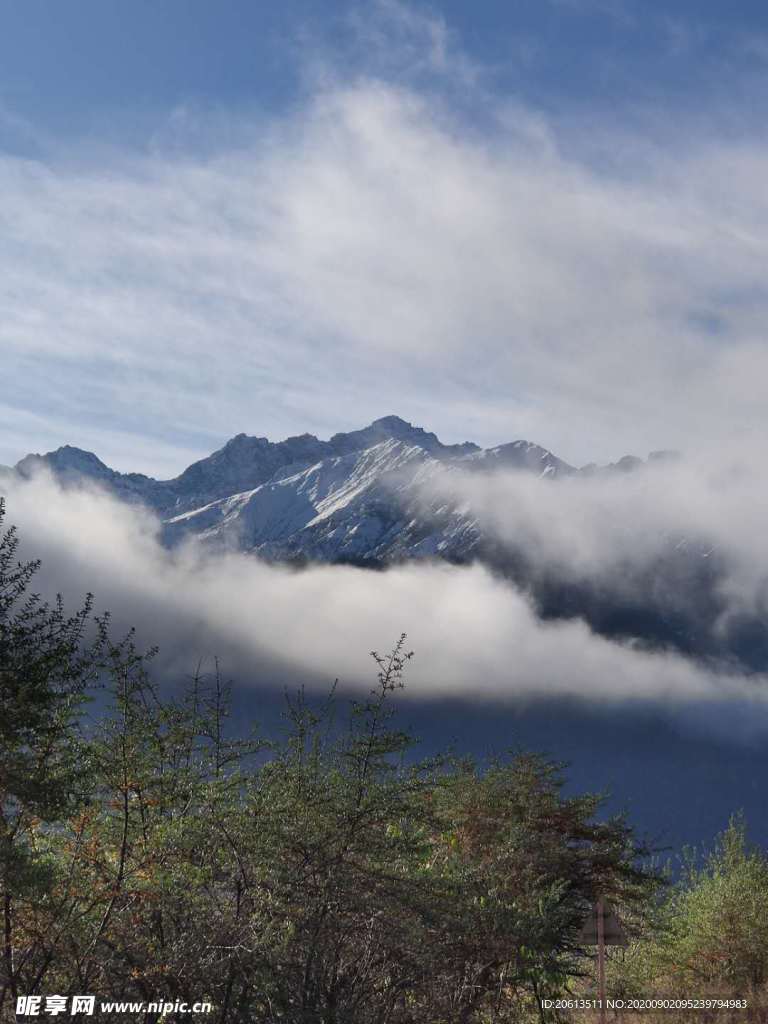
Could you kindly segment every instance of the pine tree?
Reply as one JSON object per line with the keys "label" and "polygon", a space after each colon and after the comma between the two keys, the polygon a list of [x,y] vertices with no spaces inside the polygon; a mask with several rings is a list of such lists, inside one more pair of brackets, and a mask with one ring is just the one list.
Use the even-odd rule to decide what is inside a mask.
{"label": "pine tree", "polygon": [[[31,949],[19,945],[18,924],[26,907],[48,889],[52,867],[38,844],[40,823],[64,818],[82,799],[88,784],[87,762],[78,738],[78,719],[89,685],[97,670],[97,654],[107,623],[95,623],[91,645],[85,643],[85,634],[92,617],[92,599],[89,594],[76,614],[66,615],[60,595],[51,605],[30,589],[40,562],[17,560],[19,538],[13,526],[0,534],[0,775],[0,897],[2,901],[2,967],[0,971],[0,1013],[7,999],[16,997],[19,972],[31,955]],[[0,531],[4,522],[5,504],[0,497]]]}

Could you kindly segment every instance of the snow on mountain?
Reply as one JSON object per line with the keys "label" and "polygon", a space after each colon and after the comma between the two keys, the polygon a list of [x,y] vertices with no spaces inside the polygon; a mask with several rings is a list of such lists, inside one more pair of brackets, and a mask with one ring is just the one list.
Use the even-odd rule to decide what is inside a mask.
{"label": "snow on mountain", "polygon": [[434,433],[426,432],[422,427],[416,427],[396,416],[386,416],[375,421],[367,427],[350,433],[340,433],[333,436],[328,443],[335,450],[339,452],[354,451],[369,447],[383,440],[398,440],[418,447],[438,458],[457,456],[480,451],[479,447],[471,442],[455,445],[443,445]]}
{"label": "snow on mountain", "polygon": [[558,458],[546,449],[536,444],[522,440],[474,452],[466,456],[463,462],[465,468],[487,471],[512,469],[533,472],[542,477],[549,476],[567,476],[577,472],[574,468]]}
{"label": "snow on mountain", "polygon": [[238,434],[213,454],[192,464],[173,480],[159,481],[138,473],[123,474],[110,469],[95,454],[67,445],[44,455],[28,455],[15,466],[16,474],[28,477],[45,466],[66,486],[87,479],[96,481],[125,500],[143,502],[166,519],[195,510],[221,499],[251,491],[272,480],[290,475],[324,460],[369,449],[387,440],[396,440],[429,453],[436,459],[459,457],[479,450],[475,444],[443,445],[436,436],[395,416],[386,416],[360,430],[336,434],[327,442],[309,434],[298,435],[279,442],[271,442],[267,438]]}
{"label": "snow on mountain", "polygon": [[406,511],[410,491],[429,474],[440,470],[441,462],[420,446],[389,438],[364,449],[323,459],[298,472],[282,475],[253,489],[210,503],[199,509],[170,518],[165,524],[165,538],[170,545],[193,532],[208,541],[255,551],[272,559],[301,557],[322,560],[379,558],[388,555],[407,526]]}
{"label": "snow on mountain", "polygon": [[[84,480],[95,482],[123,500],[148,506],[163,519],[163,537],[170,547],[194,535],[209,544],[252,551],[272,560],[340,560],[381,561],[438,556],[457,559],[471,558],[483,539],[470,509],[423,501],[424,483],[438,474],[455,469],[474,472],[514,470],[554,479],[592,470],[576,470],[540,445],[520,440],[483,450],[471,442],[445,446],[436,435],[395,416],[386,416],[359,430],[335,434],[326,442],[308,433],[277,442],[240,433],[211,455],[194,463],[172,480],[158,481],[141,474],[116,472],[91,453],[67,445],[45,455],[28,455],[15,466],[16,475],[26,479],[45,466],[66,486],[76,486]],[[596,472],[631,471],[642,461],[629,456],[613,466]]]}
{"label": "snow on mountain", "polygon": [[436,458],[448,458],[477,450],[477,445],[468,444],[451,446],[442,445],[436,436],[395,416],[388,416],[375,421],[362,430],[336,434],[328,441],[323,441],[310,434],[304,434],[274,443],[265,438],[239,434],[218,451],[189,467],[176,480],[159,483],[154,505],[169,516],[196,509],[219,499],[253,490],[273,480],[287,477],[325,460],[370,449],[385,441],[397,441],[430,453]]}

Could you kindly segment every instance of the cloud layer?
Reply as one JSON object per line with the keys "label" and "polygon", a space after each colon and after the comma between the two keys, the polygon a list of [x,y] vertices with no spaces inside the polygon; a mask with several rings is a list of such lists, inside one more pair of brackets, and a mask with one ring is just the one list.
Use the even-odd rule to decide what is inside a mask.
{"label": "cloud layer", "polygon": [[7,387],[0,405],[1,463],[66,441],[93,449],[118,467],[170,475],[239,430],[279,437],[306,430],[326,435],[394,411],[455,441],[471,438],[487,444],[528,436],[576,463],[662,447],[698,449],[724,437],[743,438],[766,433],[768,357],[764,334],[768,301],[762,270],[766,254],[768,150],[762,142],[700,120],[672,136],[651,118],[635,134],[611,124],[555,120],[512,99],[483,92],[482,71],[466,61],[443,23],[389,2],[364,28],[371,55],[369,73],[345,74],[325,57],[313,66],[305,99],[277,122],[217,116],[230,124],[202,149],[207,123],[191,109],[177,111],[148,154],[88,149],[39,161],[1,156],[0,335]]}
{"label": "cloud layer", "polygon": [[[472,509],[481,530],[509,551],[523,551],[534,571],[567,582],[585,581],[619,596],[631,597],[639,576],[649,572],[658,584],[665,564],[680,556],[680,564],[692,568],[716,565],[716,594],[722,604],[721,626],[729,617],[741,613],[765,617],[768,610],[768,540],[763,527],[764,511],[768,504],[768,486],[761,444],[738,446],[719,445],[696,458],[660,457],[631,472],[581,474],[552,481],[526,472],[464,473],[455,468],[431,478],[423,490],[425,505],[448,501]],[[692,571],[690,592],[670,596],[694,601],[699,597]]]}
{"label": "cloud layer", "polygon": [[157,542],[157,523],[95,490],[63,490],[43,476],[30,483],[9,487],[9,519],[21,526],[25,554],[44,559],[40,583],[46,594],[62,591],[70,602],[86,589],[95,591],[98,607],[112,609],[118,629],[136,624],[142,643],[161,645],[160,670],[171,675],[191,672],[200,657],[219,655],[241,684],[263,690],[287,681],[325,687],[337,676],[345,686],[369,688],[371,677],[369,650],[385,650],[403,630],[418,654],[409,673],[408,695],[425,700],[450,696],[477,701],[526,702],[543,698],[573,698],[596,706],[660,707],[677,719],[726,730],[737,740],[760,735],[768,724],[768,704],[764,678],[706,669],[674,654],[649,653],[597,637],[580,621],[542,624],[522,596],[479,566],[409,565],[378,573],[346,567],[316,567],[300,572],[266,565],[247,555],[206,556],[192,547],[169,554]]}

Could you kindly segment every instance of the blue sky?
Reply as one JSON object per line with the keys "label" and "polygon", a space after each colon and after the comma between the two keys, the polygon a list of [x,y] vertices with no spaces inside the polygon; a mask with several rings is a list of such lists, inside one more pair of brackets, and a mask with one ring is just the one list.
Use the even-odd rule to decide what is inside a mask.
{"label": "blue sky", "polygon": [[764,282],[767,152],[763,126],[768,78],[768,11],[761,3],[636,3],[631,0],[554,0],[432,4],[163,0],[4,3],[0,3],[0,339],[5,385],[0,401],[0,463],[70,442],[92,449],[116,467],[170,475],[240,430],[276,438],[309,430],[325,436],[393,411],[437,431],[447,440],[493,444],[525,435],[573,462],[752,436],[764,429],[768,295]]}
{"label": "blue sky", "polygon": [[[285,111],[302,88],[302,56],[321,45],[348,53],[355,48],[352,19],[363,18],[374,5],[340,3],[333,0],[285,0],[280,5],[249,0],[134,0],[129,4],[106,4],[98,0],[62,4],[49,0],[3,1],[0,5],[0,80],[6,110],[59,137],[109,133],[114,123],[161,120],[177,105]],[[482,66],[492,86],[553,109],[576,105],[617,108],[654,99],[698,106],[726,86],[717,76],[740,70],[761,77],[768,57],[768,11],[760,2],[665,2],[661,0],[480,0],[471,4],[454,0],[437,4],[412,4],[412,11],[442,18],[468,55]],[[359,49],[354,59],[364,65]]]}

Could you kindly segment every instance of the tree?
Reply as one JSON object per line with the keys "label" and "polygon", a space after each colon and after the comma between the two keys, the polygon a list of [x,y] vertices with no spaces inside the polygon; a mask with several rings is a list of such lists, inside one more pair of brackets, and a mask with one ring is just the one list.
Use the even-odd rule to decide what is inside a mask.
{"label": "tree", "polygon": [[745,821],[736,815],[718,839],[714,849],[700,868],[693,859],[689,861],[681,886],[673,895],[671,907],[671,940],[676,972],[693,982],[710,986],[731,994],[755,996],[768,982],[768,859],[765,852],[747,844]]}
{"label": "tree", "polygon": [[585,973],[585,953],[578,941],[579,931],[596,898],[603,894],[622,907],[640,907],[658,885],[658,877],[639,863],[648,851],[634,840],[631,830],[621,816],[601,822],[594,819],[603,800],[595,795],[564,798],[562,766],[538,755],[522,752],[496,762],[483,771],[470,763],[444,779],[437,794],[442,828],[436,840],[431,867],[453,883],[455,919],[438,944],[432,999],[444,994],[446,1019],[461,1021],[488,1020],[523,1020],[526,1008],[540,1020],[549,1019],[540,1008],[541,998],[561,993],[571,980]]}
{"label": "tree", "polygon": [[[709,854],[703,857],[690,850],[685,853],[679,875],[649,917],[647,925],[625,954],[611,964],[611,986],[615,994],[650,997],[747,999],[748,1010],[734,1009],[733,1020],[764,1020],[768,1009],[768,857],[764,851],[747,843],[745,820],[737,814],[717,840]],[[700,1012],[701,1020],[726,1020],[731,1018],[718,1009]],[[691,1019],[689,1010],[677,1016],[666,1012],[658,1017],[668,1023]]]}
{"label": "tree", "polygon": [[[60,992],[101,992],[113,999],[150,1003],[157,999],[192,1003],[205,998],[222,1009],[222,1019],[227,1019],[227,979],[232,975],[239,890],[238,865],[218,826],[235,833],[241,809],[242,769],[258,746],[252,739],[228,740],[222,730],[229,695],[217,671],[211,684],[198,672],[180,697],[162,697],[151,680],[147,655],[137,652],[130,637],[118,645],[106,642],[101,662],[107,701],[89,743],[94,783],[89,804],[43,838],[57,868],[47,902],[36,906],[27,926],[39,937],[39,952],[47,967],[46,985]],[[41,977],[28,975],[28,992],[40,991]]]}
{"label": "tree", "polygon": [[427,798],[434,776],[434,762],[405,763],[404,756],[412,742],[409,736],[391,727],[390,695],[400,686],[407,655],[403,636],[387,658],[377,656],[378,684],[367,700],[353,703],[347,722],[335,723],[333,694],[323,707],[312,710],[302,693],[288,703],[289,736],[254,776],[246,798],[253,829],[244,835],[240,858],[247,867],[243,878],[248,908],[248,945],[263,966],[258,1016],[294,1022],[404,1021],[403,1009],[425,970],[424,920],[429,908],[439,914],[432,885],[419,868],[428,851],[431,812]]}
{"label": "tree", "polygon": [[642,904],[658,881],[637,862],[643,854],[623,819],[595,822],[600,797],[564,798],[560,767],[536,755],[520,754],[482,769],[469,762],[414,759],[412,738],[391,726],[391,701],[407,663],[403,636],[387,658],[377,657],[378,685],[367,700],[354,703],[348,720],[334,724],[334,701],[312,710],[302,697],[291,703],[289,738],[254,775],[247,801],[253,828],[241,830],[237,858],[244,866],[247,937],[240,942],[262,966],[257,1018],[324,1024],[414,1024],[426,1020],[468,1022],[540,1019],[539,997],[561,991],[569,979],[584,972],[584,955],[576,936],[597,894],[609,895],[618,905]]}
{"label": "tree", "polygon": [[[51,867],[38,845],[39,823],[57,820],[72,812],[82,799],[87,786],[88,762],[78,735],[78,713],[86,697],[87,684],[94,678],[105,622],[97,623],[92,644],[85,643],[85,630],[91,618],[92,600],[89,595],[75,615],[66,616],[60,595],[51,606],[29,589],[40,563],[17,561],[18,537],[13,527],[0,534],[0,706],[3,712],[0,718],[0,880],[3,944],[0,1011],[8,998],[16,999],[18,975],[33,954],[33,948],[19,948],[16,931],[19,916],[49,884]],[[0,530],[4,521],[5,505],[0,497]]]}

